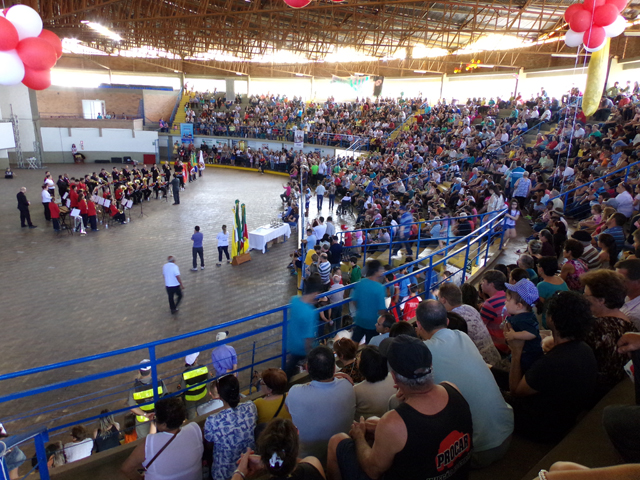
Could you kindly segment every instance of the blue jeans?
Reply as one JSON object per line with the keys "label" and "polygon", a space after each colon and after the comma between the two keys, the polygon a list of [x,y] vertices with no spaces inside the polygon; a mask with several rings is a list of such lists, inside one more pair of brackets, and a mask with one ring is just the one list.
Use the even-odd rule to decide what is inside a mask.
{"label": "blue jeans", "polygon": [[317,209],[320,210],[322,209],[323,201],[323,195],[317,195]]}

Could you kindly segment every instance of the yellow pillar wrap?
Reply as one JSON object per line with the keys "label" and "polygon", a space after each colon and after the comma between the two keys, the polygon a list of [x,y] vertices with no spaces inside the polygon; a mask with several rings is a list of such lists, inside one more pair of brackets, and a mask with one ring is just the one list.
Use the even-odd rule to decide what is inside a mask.
{"label": "yellow pillar wrap", "polygon": [[610,38],[607,38],[603,48],[596,52],[592,53],[588,68],[586,87],[583,99],[582,107],[584,114],[588,117],[595,113],[599,106],[605,84],[608,66],[610,45]]}

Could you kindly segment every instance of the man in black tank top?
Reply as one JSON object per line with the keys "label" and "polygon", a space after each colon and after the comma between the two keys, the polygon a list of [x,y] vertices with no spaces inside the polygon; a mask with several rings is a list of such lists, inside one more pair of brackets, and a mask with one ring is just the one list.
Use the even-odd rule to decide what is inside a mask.
{"label": "man in black tank top", "polygon": [[[354,422],[349,435],[343,433],[334,435],[329,442],[327,468],[328,478],[332,480],[362,480],[382,478],[386,480],[467,480],[470,467],[473,434],[471,415],[468,403],[453,384],[446,382],[438,385],[433,382],[431,353],[423,341],[404,335],[384,341],[391,374],[398,389],[398,396],[404,400],[396,409],[388,412],[378,421],[371,419]],[[371,447],[367,439],[373,432],[374,439]]]}

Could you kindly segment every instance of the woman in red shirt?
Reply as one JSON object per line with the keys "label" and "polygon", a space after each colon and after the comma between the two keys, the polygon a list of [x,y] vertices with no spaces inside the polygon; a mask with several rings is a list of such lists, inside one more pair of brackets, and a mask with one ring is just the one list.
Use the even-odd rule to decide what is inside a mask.
{"label": "woman in red shirt", "polygon": [[121,223],[121,224],[125,224],[125,220],[126,218],[124,214],[125,213],[120,212],[117,207],[116,207],[114,202],[112,202],[109,208],[110,210],[110,216],[115,220]]}
{"label": "woman in red shirt", "polygon": [[53,199],[52,201],[48,203],[48,205],[50,212],[51,219],[54,231],[56,232],[60,232],[60,226],[59,222],[60,212],[59,208],[57,204]]}
{"label": "woman in red shirt", "polygon": [[70,209],[77,208],[78,203],[78,200],[77,185],[73,184],[70,187],[69,195],[70,203]]}

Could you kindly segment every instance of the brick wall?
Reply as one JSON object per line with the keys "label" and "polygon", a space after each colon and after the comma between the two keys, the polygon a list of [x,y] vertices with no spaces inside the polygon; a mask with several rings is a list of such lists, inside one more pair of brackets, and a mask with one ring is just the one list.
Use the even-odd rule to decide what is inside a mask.
{"label": "brick wall", "polygon": [[107,112],[114,112],[118,115],[124,113],[131,117],[137,115],[139,103],[143,96],[143,90],[86,89],[80,88],[51,87],[45,90],[37,92],[37,96],[38,108],[41,116],[58,115],[72,115],[82,117],[83,113],[82,108],[82,100],[105,100],[105,107]]}

